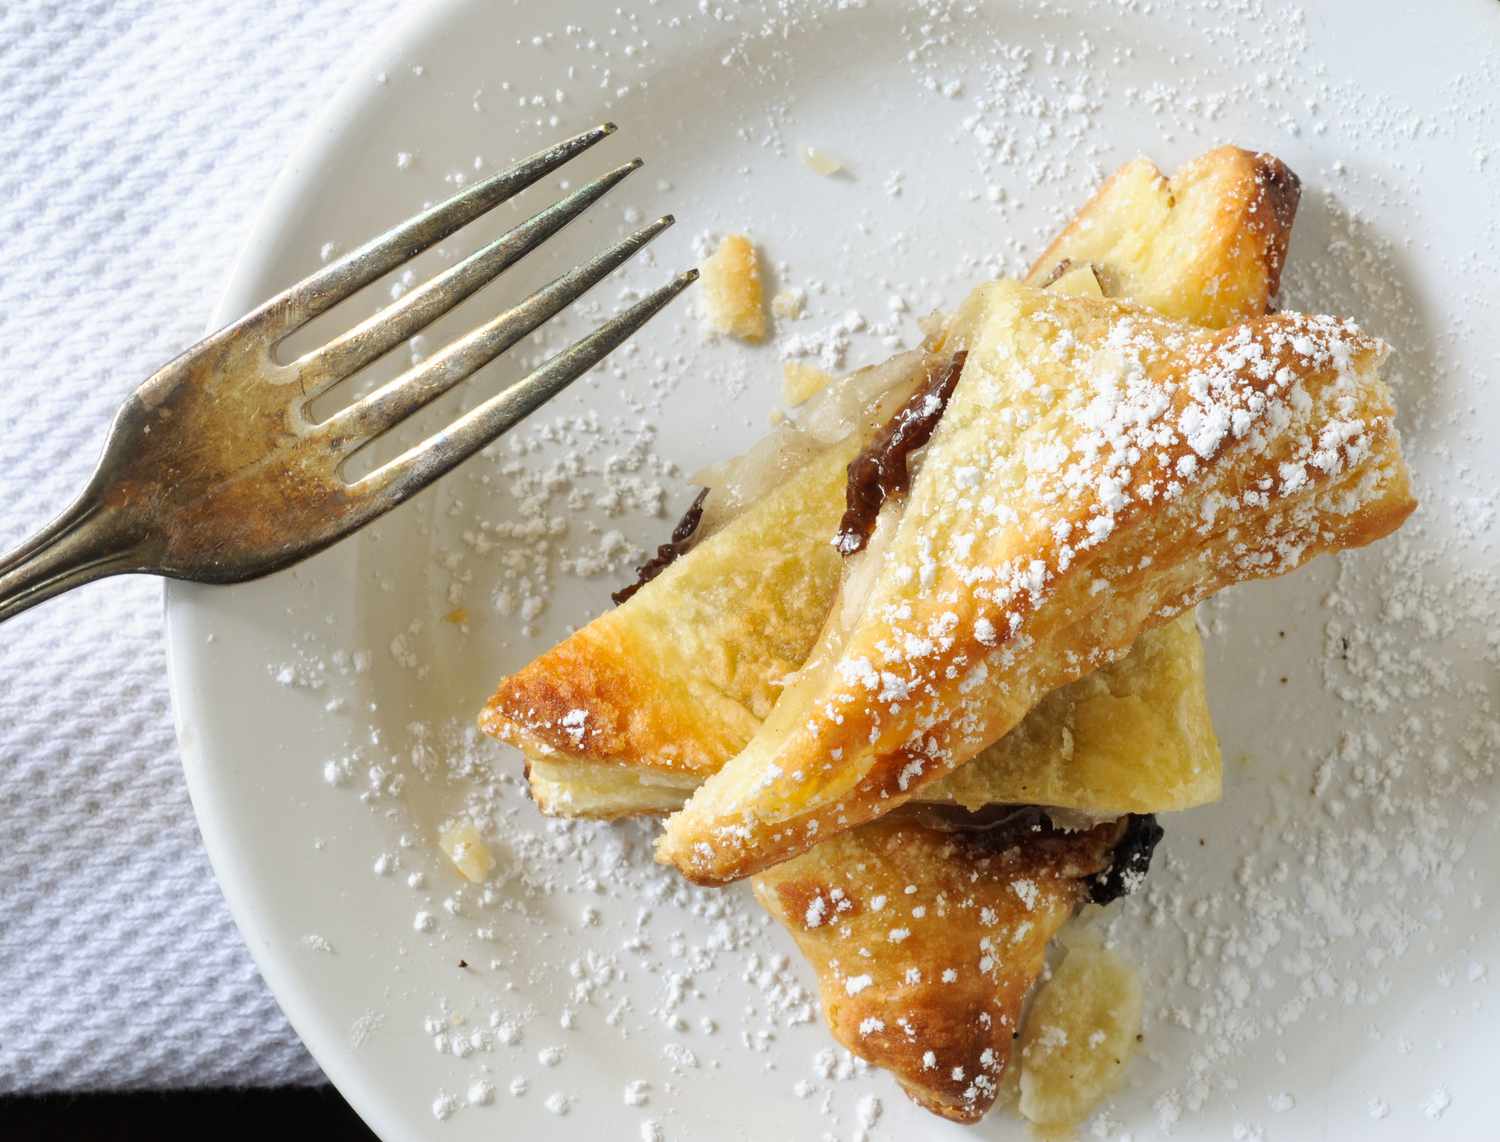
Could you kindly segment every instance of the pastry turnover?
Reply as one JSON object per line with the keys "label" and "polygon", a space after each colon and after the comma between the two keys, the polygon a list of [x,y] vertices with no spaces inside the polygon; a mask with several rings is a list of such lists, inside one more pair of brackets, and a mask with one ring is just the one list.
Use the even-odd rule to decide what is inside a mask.
{"label": "pastry turnover", "polygon": [[[752,507],[699,532],[724,533],[717,550],[702,541],[661,578],[504,684],[483,717],[485,727],[524,748],[533,795],[545,812],[606,817],[671,810],[747,740],[775,698],[777,678],[805,659],[833,602],[842,570],[828,543],[844,506],[845,468],[869,430],[865,427],[841,440],[776,453],[781,467],[754,495],[715,483],[714,501],[753,500]],[[846,1048],[893,1072],[915,1101],[952,1119],[974,1121],[988,1109],[1050,936],[1083,901],[1112,856],[1119,825],[1066,836],[1019,812],[983,831],[955,831],[957,812],[927,808],[854,829],[754,878],[756,895],[789,928],[818,971],[829,1026]],[[974,809],[999,801],[1072,807],[1099,815],[1182,808],[1218,797],[1219,761],[1203,689],[1201,646],[1190,613],[1140,636],[1127,658],[1050,694],[1009,734],[918,796]],[[1119,170],[1035,265],[1028,279],[1076,296],[1129,292],[1184,320],[1210,324],[1261,314],[1274,297],[1296,204],[1297,180],[1271,157],[1223,147],[1185,166],[1170,181],[1144,160]],[[942,359],[933,345],[885,365],[875,387],[902,397]],[[674,698],[695,692],[706,665],[713,680],[704,692],[731,700],[698,708]],[[782,594],[760,592],[755,574],[769,566]],[[938,965],[924,981],[920,962]]]}
{"label": "pastry turnover", "polygon": [[976,1122],[991,1106],[1021,1027],[1022,1004],[1043,967],[1048,943],[1116,860],[1116,851],[1130,824],[1113,822],[1073,833],[1055,831],[1033,813],[974,830],[894,816],[845,833],[754,877],[756,899],[785,926],[817,972],[822,1010],[835,1038],[865,1059],[892,1072],[910,1096],[928,1110],[959,1122]]}
{"label": "pastry turnover", "polygon": [[[1070,837],[1075,865],[1060,876],[1031,876],[1033,867],[1059,871],[1056,833],[955,833],[950,822],[914,819],[903,809],[897,815],[850,830],[752,878],[763,905],[784,924],[817,970],[825,1015],[832,1033],[848,1050],[891,1071],[911,1098],[936,1113],[965,1123],[980,1119],[1017,1066],[1013,1041],[1028,1052],[1020,1061],[1021,1114],[1048,1127],[1080,1120],[1119,1079],[1139,1024],[1140,990],[1129,969],[1100,949],[1074,948],[1020,1027],[1020,1004],[1034,987],[1049,940],[1084,900],[1077,874],[1101,861],[1098,834]],[[983,765],[1006,764],[1034,803],[1088,802],[1087,790],[1109,790],[1112,800],[1144,813],[1173,780],[1151,769],[1151,759],[1174,751],[1146,746],[1174,699],[1197,706],[1202,689],[1201,648],[1189,614],[1139,637],[1128,658],[1156,654],[1163,639],[1175,643],[1176,653],[1142,669],[1098,671],[1048,695],[1013,732],[929,788],[951,790],[968,807],[980,805],[986,782],[969,783]],[[1275,267],[1261,261],[1259,273],[1239,271],[1239,311],[1216,310],[1217,295],[1184,296],[1173,288],[1173,255],[1163,254],[1150,296],[1176,314],[1233,321],[1263,313]],[[852,893],[905,916],[920,908],[921,942],[901,953],[910,936],[890,940],[903,925],[877,913],[858,918]],[[1065,269],[1051,288],[1097,298],[1104,276],[1087,263]],[[1107,189],[1151,184],[1143,164],[1131,164],[1112,179]],[[1221,275],[1232,276],[1240,243],[1228,242],[1218,255]],[[1147,194],[1129,195],[1136,217],[1153,218],[1156,200]],[[906,899],[916,895],[942,898],[945,915],[935,924],[927,907]],[[1115,688],[1126,678],[1156,690],[1135,695]],[[1176,247],[1175,256],[1189,264],[1201,254],[1197,247]],[[869,977],[848,994],[849,974]],[[882,878],[898,883],[883,892],[870,887]],[[1282,227],[1291,226],[1291,204],[1281,208]],[[1124,783],[1134,780],[1139,797],[1127,794]]]}
{"label": "pastry turnover", "polygon": [[[623,605],[602,615],[500,685],[481,717],[482,728],[524,751],[533,795],[547,813],[602,817],[669,812],[748,743],[778,697],[782,680],[802,665],[819,637],[844,571],[830,540],[843,512],[847,468],[875,424],[944,359],[935,343],[850,378],[859,411],[853,431],[837,432],[840,420],[814,408],[792,439],[767,441],[758,479],[716,479],[698,543]],[[1241,317],[1264,312],[1276,293],[1297,199],[1297,179],[1271,156],[1224,146],[1187,164],[1170,180],[1144,159],[1129,163],[1113,175],[1035,265],[1027,279],[1063,291],[1131,296],[1183,320],[1212,325],[1222,313]],[[1179,809],[1216,799],[1220,786],[1219,760],[1203,690],[1200,647],[1190,618],[1147,635],[1134,653],[1043,703],[1016,731],[948,779],[921,787],[918,797],[975,806],[996,802],[1036,802],[1101,814]]]}
{"label": "pastry turnover", "polygon": [[[1011,1053],[1020,999],[1034,988],[1049,938],[1083,901],[1077,878],[1035,878],[1019,871],[1059,852],[1052,833],[1012,833],[998,855],[999,834],[954,834],[952,826],[914,819],[884,820],[853,829],[751,878],[758,898],[785,925],[817,970],[829,1030],[852,1052],[891,1071],[913,1100],[949,1118],[976,1122],[996,1098],[996,1083],[1017,1067]],[[1153,768],[1157,756],[1189,756],[1165,744],[1148,746],[1170,721],[1160,716],[1177,702],[1196,709],[1203,684],[1202,649],[1190,614],[1140,635],[1129,659],[1160,653],[1164,640],[1176,645],[1160,660],[1132,669],[1103,669],[1049,694],[1009,735],[928,788],[950,790],[963,805],[976,808],[998,777],[972,782],[982,768],[1005,764],[1033,803],[1068,804],[1089,800],[1085,789],[1109,789],[1114,800],[1141,813],[1160,803],[1173,778]],[[1096,948],[1073,948],[1020,1030],[1027,1055],[1020,1074],[1023,1116],[1050,1126],[1078,1120],[1120,1079],[1140,1021],[1140,987],[1127,967]],[[924,929],[920,956],[952,966],[985,964],[990,977],[957,977],[943,987],[921,986],[921,968],[898,962],[891,944],[849,922],[837,927],[808,926],[808,914],[795,912],[796,892],[820,883],[823,900],[893,869],[892,835],[900,840],[901,895],[884,893],[899,906],[907,885],[953,885],[958,922]],[[1262,260],[1259,271],[1239,269],[1233,242],[1217,255],[1221,276],[1236,276],[1239,312],[1219,309],[1217,293],[1186,296],[1174,287],[1180,273],[1203,279],[1203,270],[1190,270],[1201,249],[1158,246],[1161,270],[1144,286],[1159,303],[1208,324],[1218,314],[1229,322],[1263,314],[1274,267]],[[1103,202],[1127,187],[1133,218],[1157,217],[1158,201],[1135,188],[1152,186],[1142,164],[1132,164],[1110,181]],[[1064,270],[1052,289],[1098,298],[1105,275],[1086,262]],[[1016,914],[1016,884],[1037,884],[1041,916]],[[855,971],[861,962],[870,981],[853,997],[840,992],[840,971]],[[857,858],[844,870],[837,861],[876,848],[876,860]],[[900,1038],[882,1034],[893,1009]],[[1283,204],[1280,225],[1292,225],[1291,204]],[[1077,1040],[1059,1044],[1057,1024]],[[1151,687],[1149,694],[1117,689],[1122,685]],[[1011,912],[980,901],[997,899]]]}
{"label": "pastry turnover", "polygon": [[[998,803],[1048,805],[1098,817],[1179,810],[1217,801],[1221,790],[1221,761],[1206,694],[1203,647],[1192,613],[1142,635],[1125,659],[1046,696],[1018,727],[963,766],[919,791],[918,800],[975,809]],[[548,815],[602,818],[668,813],[680,807],[703,779],[695,775],[678,776],[649,766],[605,765],[528,751],[527,769],[532,796]]]}
{"label": "pastry turnover", "polygon": [[1368,544],[1398,527],[1415,507],[1387,393],[1377,374],[1386,347],[1345,320],[1280,313],[1213,333],[1112,300],[1058,296],[1025,284],[998,282],[976,290],[957,319],[947,346],[967,353],[960,377],[907,498],[887,500],[870,543],[841,586],[820,644],[744,749],[705,783],[667,824],[657,855],[696,881],[720,884],[776,863],[910,800],[1016,727],[1043,695],[1120,659],[1139,636],[1227,585],[1287,573],[1320,553]]}
{"label": "pastry turnover", "polygon": [[[1048,941],[1083,900],[1077,876],[1034,877],[1022,871],[1059,855],[1055,835],[961,833],[911,819],[860,826],[756,876],[752,882],[761,901],[788,929],[817,969],[829,1029],[850,1051],[890,1070],[914,1100],[941,1115],[971,1123],[993,1103],[1017,1030],[1036,1040],[1035,1017],[1018,1029],[1020,1005],[1039,975]],[[1175,700],[1196,706],[1202,691],[1201,647],[1188,615],[1140,636],[1128,658],[1157,654],[1163,639],[1175,643],[1176,653],[1137,670],[1101,670],[1048,695],[1012,733],[929,788],[952,790],[969,807],[981,805],[987,781],[971,782],[984,766],[1006,765],[1034,803],[1089,803],[1088,790],[1108,790],[1117,803],[1145,812],[1171,783],[1169,775],[1151,772],[1151,757],[1175,755],[1170,748],[1146,746]],[[1033,1048],[1022,1112],[1050,1123],[1070,1108],[1081,1115],[1121,1069],[1127,1050],[1075,1027],[1081,1041],[1063,1048],[1079,1058]],[[1184,295],[1172,287],[1203,254],[1200,246],[1174,246],[1158,256],[1163,271],[1140,287],[1167,310],[1208,324],[1219,314],[1229,321],[1263,313],[1280,263],[1257,260],[1258,270],[1236,269],[1244,242],[1230,240],[1210,255],[1218,264],[1215,276],[1235,279],[1239,310],[1216,310],[1217,294]],[[850,880],[900,912],[921,907],[922,939],[904,961],[886,931],[833,914],[829,925],[809,923],[823,917],[796,910],[799,890],[835,909],[851,891]],[[1136,219],[1139,233],[1166,207],[1148,191],[1154,185],[1146,164],[1130,164],[1114,177],[1096,203],[1126,195],[1109,243],[1092,247],[1096,257],[1122,242],[1120,217]],[[1056,985],[1048,990],[1052,1008],[1116,1011],[1109,989]],[[1105,276],[1089,262],[1065,267],[1051,289],[1097,298]],[[941,897],[955,919],[927,925],[928,909],[905,901],[907,884]],[[872,893],[867,888],[880,874],[900,880],[900,892]],[[944,965],[954,978],[925,976],[915,958]],[[1122,965],[1113,965],[1121,986],[1139,1004],[1139,991]],[[1100,860],[1095,836],[1074,838],[1093,863]],[[1124,679],[1155,688],[1155,693],[1131,694],[1115,689]],[[848,996],[847,973],[862,970],[870,982]],[[1290,226],[1294,201],[1278,208],[1283,231]],[[1133,779],[1146,799],[1127,796],[1123,784]],[[1033,906],[1018,916],[1018,884]],[[1229,206],[1236,200],[1233,182],[1221,190]],[[1079,1081],[1080,1065],[1094,1081]],[[1087,229],[1080,219],[1068,233]]]}

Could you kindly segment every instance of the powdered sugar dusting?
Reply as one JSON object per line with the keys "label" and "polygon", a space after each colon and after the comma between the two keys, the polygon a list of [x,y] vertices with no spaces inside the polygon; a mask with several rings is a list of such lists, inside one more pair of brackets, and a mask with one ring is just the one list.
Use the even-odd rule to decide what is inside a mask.
{"label": "powdered sugar dusting", "polygon": [[[755,232],[776,272],[769,290],[796,289],[764,352],[699,344],[694,321],[669,311],[648,335],[446,483],[429,504],[379,525],[366,551],[408,546],[409,562],[381,555],[356,585],[361,627],[348,646],[329,645],[322,610],[302,613],[304,636],[274,660],[285,700],[314,704],[348,739],[319,759],[302,791],[376,822],[379,840],[332,845],[402,917],[392,997],[421,980],[423,1018],[397,1019],[398,999],[373,996],[351,1038],[403,1041],[442,1072],[417,1109],[432,1122],[514,1112],[558,1130],[607,1103],[626,1137],[699,1137],[690,1087],[734,1099],[740,1077],[774,1093],[789,1136],[902,1136],[914,1113],[890,1083],[826,1041],[804,967],[743,893],[694,890],[650,862],[651,825],[545,822],[526,799],[515,756],[466,729],[489,684],[595,611],[692,496],[681,475],[749,440],[776,397],[781,357],[846,368],[916,341],[916,315],[954,302],[985,276],[1019,268],[1094,182],[1140,148],[1166,165],[1226,138],[1280,153],[1306,186],[1283,293],[1287,308],[1349,315],[1396,346],[1389,367],[1423,511],[1397,540],[1291,583],[1237,591],[1206,609],[1211,685],[1229,769],[1226,805],[1168,821],[1168,842],[1141,895],[1113,912],[1106,935],[1146,967],[1147,1039],[1119,1104],[1095,1121],[1106,1137],[1206,1130],[1269,1138],[1325,1115],[1333,1130],[1449,1128],[1485,1094],[1444,1070],[1462,1046],[1461,1012],[1493,1012],[1494,950],[1483,938],[1492,883],[1473,859],[1495,795],[1497,638],[1490,377],[1466,347],[1484,328],[1447,317],[1446,293],[1488,292],[1500,206],[1466,224],[1465,252],[1430,264],[1442,224],[1433,171],[1492,172],[1494,68],[1459,67],[1437,98],[1451,113],[1425,115],[1344,72],[1315,11],[1251,0],[1212,7],[1079,2],[1071,24],[1049,3],[1023,4],[1036,19],[1002,20],[983,5],[935,2],[888,10],[847,3],[629,6],[605,20],[536,15],[521,39],[547,79],[488,76],[461,84],[463,113],[519,150],[600,107],[637,128],[641,152],[672,166],[666,191],[652,178],[621,188],[609,226],[674,208],[694,232]],[[670,137],[656,68],[711,38],[707,73],[735,87],[735,104]],[[1354,1077],[1341,1103],[1303,1076],[1308,1040],[1336,1026],[1358,1026],[1338,1042],[1421,1071],[1405,1086]],[[532,364],[692,255],[685,238],[516,352],[516,368]],[[498,862],[486,883],[463,882],[432,850],[444,821],[473,822]],[[411,140],[381,153],[415,155],[396,176],[433,193],[473,166],[473,140],[450,167]],[[867,109],[863,119],[827,122],[810,72],[847,76],[837,102]],[[873,138],[869,120],[909,106],[932,164],[915,155],[909,131]],[[846,174],[824,179],[803,168],[796,149],[809,139],[847,159]],[[301,957],[328,968],[369,953],[339,937],[333,956],[309,942]],[[1206,451],[1234,431],[1233,417],[1203,416],[1192,436]],[[783,162],[802,179],[792,202],[759,196]],[[593,1067],[616,1057],[628,1076],[596,1088]],[[808,927],[836,918],[831,900],[807,907]],[[1010,635],[987,620],[973,632],[984,643]]]}

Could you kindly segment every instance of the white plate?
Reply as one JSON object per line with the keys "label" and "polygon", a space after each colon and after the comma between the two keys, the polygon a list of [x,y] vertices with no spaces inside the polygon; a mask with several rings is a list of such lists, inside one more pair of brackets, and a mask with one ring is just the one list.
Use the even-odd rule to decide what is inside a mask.
{"label": "white plate", "polygon": [[[1494,502],[1500,417],[1488,398],[1496,243],[1497,11],[1492,4],[1399,5],[1321,4],[1303,16],[1275,5],[931,4],[587,3],[428,6],[364,62],[287,168],[219,310],[226,319],[316,266],[324,242],[351,244],[453,188],[444,176],[496,165],[607,116],[623,129],[567,172],[574,182],[638,151],[650,164],[558,243],[433,334],[434,341],[646,216],[673,209],[682,223],[620,280],[641,288],[694,261],[695,236],[744,227],[762,242],[786,284],[811,287],[809,315],[782,334],[822,334],[852,311],[914,331],[913,315],[1018,262],[1110,167],[1140,151],[1169,167],[1221,140],[1274,150],[1306,183],[1288,278],[1292,303],[1350,313],[1398,345],[1392,369],[1424,509],[1400,541],[1286,581],[1238,591],[1211,609],[1211,684],[1229,775],[1224,804],[1175,819],[1150,892],[1120,908],[1114,934],[1148,967],[1147,1043],[1099,1129],[1136,1138],[1478,1138],[1499,1125],[1496,900]],[[811,976],[741,894],[690,893],[649,863],[643,828],[550,827],[504,782],[500,882],[487,904],[433,853],[433,829],[477,784],[446,766],[470,748],[498,773],[516,774],[516,758],[498,747],[455,746],[444,725],[466,725],[496,679],[600,608],[623,569],[582,577],[550,558],[551,599],[527,635],[494,601],[529,542],[503,541],[481,554],[462,533],[521,517],[505,465],[540,473],[570,449],[543,426],[591,413],[587,464],[639,465],[637,491],[666,490],[660,517],[551,500],[545,514],[570,520],[557,545],[571,561],[609,547],[591,528],[654,543],[690,494],[684,473],[751,440],[779,396],[776,352],[702,345],[689,307],[680,303],[602,371],[513,435],[535,450],[480,459],[376,528],[297,570],[245,588],[168,590],[172,675],[187,773],[208,849],[248,943],[291,1020],[341,1090],[384,1138],[635,1137],[649,1119],[670,1139],[854,1136],[880,1100],[877,1137],[959,1137],[909,1105],[886,1076],[850,1072],[795,995]],[[437,1050],[427,1019],[488,1032],[490,1016],[521,1031]],[[795,154],[808,143],[847,160],[850,177],[819,178]],[[503,211],[447,247],[451,258],[514,217]],[[850,336],[850,362],[885,354],[878,333]],[[370,767],[405,780],[400,795],[370,796]],[[514,360],[454,398],[469,403],[519,367]],[[468,633],[442,619],[462,578]],[[1019,1138],[1019,1126],[998,1112],[976,1134]],[[465,1104],[476,1080],[495,1085],[493,1106]],[[619,305],[619,282],[599,289],[593,316]],[[460,1106],[440,1128],[432,1107],[446,1091]],[[650,1083],[648,1104],[626,1105],[629,1080]],[[400,856],[394,875],[373,871],[380,853]]]}

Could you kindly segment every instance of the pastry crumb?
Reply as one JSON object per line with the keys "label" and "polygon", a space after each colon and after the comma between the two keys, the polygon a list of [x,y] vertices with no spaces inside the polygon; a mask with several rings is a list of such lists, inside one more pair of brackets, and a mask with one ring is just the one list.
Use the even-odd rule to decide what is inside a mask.
{"label": "pastry crumb", "polygon": [[1101,945],[1077,943],[1038,994],[1021,1033],[1019,1110],[1031,1123],[1044,1128],[1071,1127],[1083,1121],[1101,1099],[1116,1089],[1137,1043],[1142,1019],[1142,989],[1136,972],[1128,963]]}
{"label": "pastry crumb", "polygon": [[493,854],[475,827],[467,821],[444,830],[440,836],[440,845],[459,872],[471,882],[480,883],[486,880],[495,867],[496,862]]}
{"label": "pastry crumb", "polygon": [[778,291],[771,299],[771,311],[774,316],[782,320],[796,319],[802,316],[806,302],[806,290],[793,287]]}
{"label": "pastry crumb", "polygon": [[819,149],[809,146],[802,146],[801,151],[801,157],[803,162],[810,170],[824,177],[830,177],[839,173],[845,169],[844,164],[838,159]]}
{"label": "pastry crumb", "polygon": [[713,331],[753,343],[763,342],[768,332],[758,252],[748,238],[740,233],[724,237],[717,250],[701,266],[701,283],[708,324]]}

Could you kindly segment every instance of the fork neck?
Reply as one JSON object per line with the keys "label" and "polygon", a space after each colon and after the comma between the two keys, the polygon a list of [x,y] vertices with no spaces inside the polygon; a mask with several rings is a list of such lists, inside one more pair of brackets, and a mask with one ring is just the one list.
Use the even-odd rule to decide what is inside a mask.
{"label": "fork neck", "polygon": [[118,509],[106,507],[86,494],[53,522],[9,554],[0,558],[0,622],[70,589],[107,576],[138,569],[135,549],[137,536]]}

